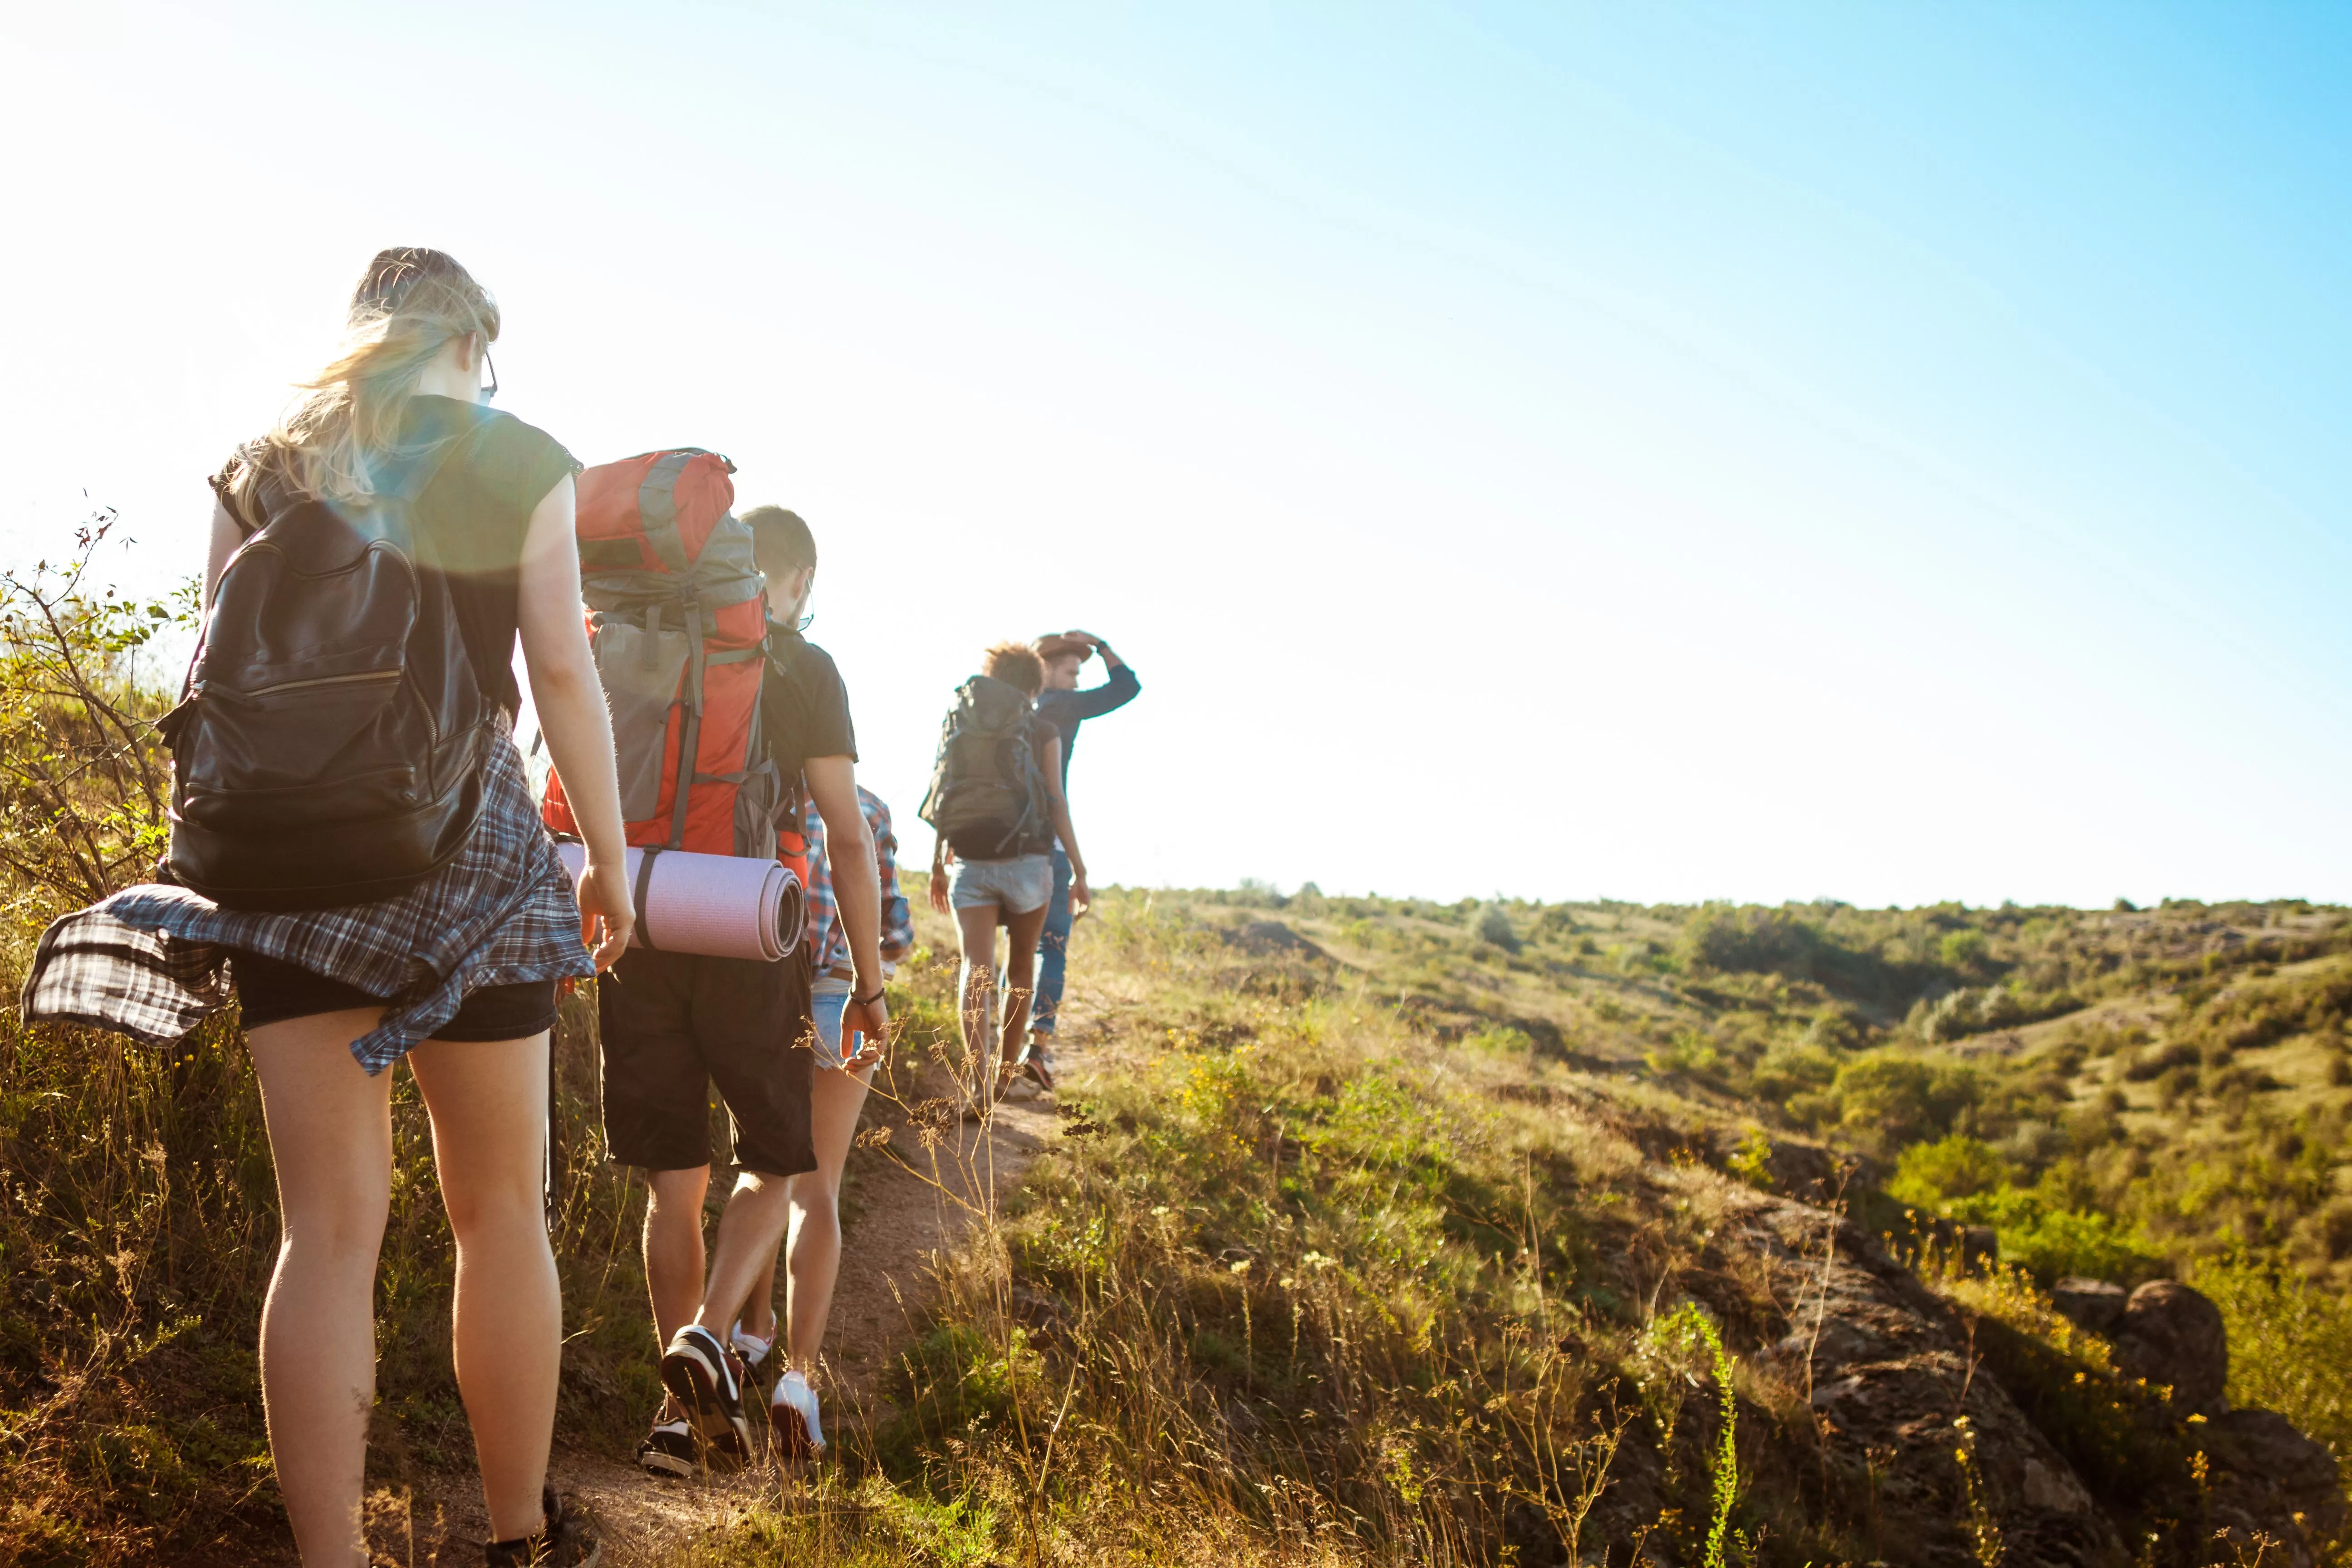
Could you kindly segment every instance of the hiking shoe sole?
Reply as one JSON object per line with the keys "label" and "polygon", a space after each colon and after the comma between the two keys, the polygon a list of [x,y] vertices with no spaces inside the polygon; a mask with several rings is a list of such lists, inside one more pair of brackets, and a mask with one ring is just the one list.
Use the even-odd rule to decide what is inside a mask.
{"label": "hiking shoe sole", "polygon": [[703,1443],[715,1468],[738,1468],[748,1462],[752,1452],[750,1426],[742,1413],[740,1398],[730,1394],[731,1374],[715,1336],[690,1328],[680,1331],[661,1361],[660,1374],[665,1387],[685,1410],[689,1426]]}
{"label": "hiking shoe sole", "polygon": [[699,1472],[701,1462],[698,1442],[687,1422],[656,1424],[636,1450],[636,1463],[649,1474],[662,1479],[688,1479]]}

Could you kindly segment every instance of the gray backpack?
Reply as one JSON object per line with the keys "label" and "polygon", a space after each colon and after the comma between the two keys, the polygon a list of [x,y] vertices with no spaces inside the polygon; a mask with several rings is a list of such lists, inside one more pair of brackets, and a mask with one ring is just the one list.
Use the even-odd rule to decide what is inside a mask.
{"label": "gray backpack", "polygon": [[989,676],[976,674],[958,689],[958,703],[945,718],[930,784],[918,815],[941,834],[961,860],[996,860],[1047,852],[1055,840],[1046,783],[1036,759],[1033,700],[1017,688]]}

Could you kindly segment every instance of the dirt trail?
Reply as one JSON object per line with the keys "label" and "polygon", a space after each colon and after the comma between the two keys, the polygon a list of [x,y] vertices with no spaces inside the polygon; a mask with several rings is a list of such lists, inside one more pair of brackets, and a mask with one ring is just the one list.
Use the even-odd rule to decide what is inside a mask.
{"label": "dirt trail", "polygon": [[[1057,1126],[1053,1100],[1024,1086],[998,1107],[986,1130],[966,1121],[950,1128],[935,1150],[924,1152],[897,1108],[876,1104],[868,1118],[893,1126],[890,1149],[854,1151],[845,1198],[845,1250],[824,1348],[831,1373],[824,1410],[829,1437],[877,1423],[887,1414],[878,1394],[882,1373],[910,1334],[931,1286],[931,1258],[960,1238],[978,1210],[992,1206],[1018,1185],[1031,1160]],[[778,1477],[766,1468],[692,1482],[652,1480],[626,1455],[566,1451],[560,1436],[550,1483],[577,1495],[598,1518],[606,1544],[606,1568],[635,1568],[671,1562],[693,1538],[730,1522],[776,1489]],[[404,1504],[387,1495],[372,1501],[370,1532],[379,1564],[430,1568],[478,1563],[487,1523],[475,1475],[467,1470],[432,1479]],[[1079,1034],[1080,1009],[1073,1006],[1068,1035]]]}

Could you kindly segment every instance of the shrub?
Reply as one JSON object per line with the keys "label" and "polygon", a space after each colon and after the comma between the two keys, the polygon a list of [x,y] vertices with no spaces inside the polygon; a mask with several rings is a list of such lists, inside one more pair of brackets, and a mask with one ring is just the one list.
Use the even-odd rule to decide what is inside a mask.
{"label": "shrub", "polygon": [[1955,1134],[1932,1143],[1915,1144],[1902,1152],[1895,1176],[1887,1184],[1888,1194],[1903,1202],[1939,1211],[1950,1201],[1992,1192],[2008,1184],[2013,1173],[2011,1167],[1986,1143],[1973,1137]]}
{"label": "shrub", "polygon": [[1819,938],[1815,929],[1783,910],[1711,904],[1702,908],[1686,920],[1675,948],[1675,956],[1685,969],[1696,973],[1807,973]]}
{"label": "shrub", "polygon": [[1842,1065],[1828,1094],[1838,1107],[1838,1127],[1843,1135],[1874,1153],[1891,1154],[1904,1145],[1944,1136],[1962,1111],[1979,1103],[1983,1092],[1978,1074],[1966,1065],[1932,1060],[1898,1050],[1887,1049],[1868,1053]]}
{"label": "shrub", "polygon": [[1982,930],[1968,929],[1950,932],[1943,937],[1937,946],[1937,955],[1943,965],[1963,973],[1972,973],[1987,964],[1990,958],[1990,942]]}
{"label": "shrub", "polygon": [[1476,933],[1480,939],[1509,952],[1517,953],[1520,951],[1521,942],[1507,911],[1499,902],[1490,902],[1484,907],[1478,917]]}
{"label": "shrub", "polygon": [[2276,1410],[2341,1455],[2352,1451],[2352,1301],[2240,1253],[2199,1262],[2189,1272],[2189,1280],[2221,1308],[2231,1349],[2228,1395],[2233,1404]]}

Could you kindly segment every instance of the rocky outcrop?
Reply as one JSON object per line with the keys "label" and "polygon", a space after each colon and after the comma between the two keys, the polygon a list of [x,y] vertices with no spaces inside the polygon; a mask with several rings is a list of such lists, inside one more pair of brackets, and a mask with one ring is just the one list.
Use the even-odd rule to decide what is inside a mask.
{"label": "rocky outcrop", "polygon": [[1964,1568],[1979,1562],[1970,1523],[1980,1513],[1998,1521],[2011,1563],[2119,1565],[2129,1560],[2122,1541],[2074,1470],[1980,1365],[1953,1310],[1851,1224],[1803,1205],[1763,1198],[1745,1207],[1735,1222],[1745,1244],[1774,1263],[1773,1292],[1792,1330],[1759,1359],[1801,1388],[1811,1404],[1825,1464],[1875,1514],[1879,1552],[1889,1561]]}
{"label": "rocky outcrop", "polygon": [[2272,1559],[2293,1568],[2310,1568],[2347,1526],[2347,1501],[2333,1454],[2276,1412],[2239,1408],[2200,1423],[2209,1463],[2209,1519],[2214,1530],[2229,1532],[2234,1545],[2250,1547],[2263,1535],[2281,1544],[2284,1556]]}
{"label": "rocky outcrop", "polygon": [[2220,1310],[2200,1291],[2173,1280],[2144,1283],[2131,1293],[2112,1334],[2116,1365],[2126,1373],[2170,1389],[2170,1404],[2179,1414],[2214,1414],[2227,1409],[2228,1350],[2226,1330]]}
{"label": "rocky outcrop", "polygon": [[2120,1285],[2106,1280],[2079,1277],[2059,1279],[2052,1293],[2058,1310],[2079,1326],[2102,1336],[2111,1334],[2126,1310],[2130,1293]]}

